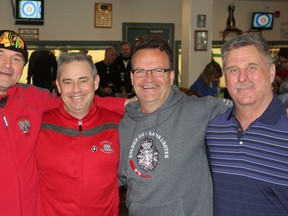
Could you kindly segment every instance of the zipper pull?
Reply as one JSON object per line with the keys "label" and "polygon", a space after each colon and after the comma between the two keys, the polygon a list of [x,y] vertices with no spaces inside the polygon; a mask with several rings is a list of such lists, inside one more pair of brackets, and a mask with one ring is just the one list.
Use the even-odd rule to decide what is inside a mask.
{"label": "zipper pull", "polygon": [[79,120],[78,123],[79,131],[82,132],[82,120]]}
{"label": "zipper pull", "polygon": [[5,112],[4,111],[2,107],[2,109],[3,119],[7,129],[8,127],[8,122],[6,118]]}

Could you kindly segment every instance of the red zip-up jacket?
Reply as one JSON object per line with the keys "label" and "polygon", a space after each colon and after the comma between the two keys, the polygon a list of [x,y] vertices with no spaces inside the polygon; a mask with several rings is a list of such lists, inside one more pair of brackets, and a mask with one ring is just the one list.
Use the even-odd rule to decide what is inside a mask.
{"label": "red zip-up jacket", "polygon": [[1,105],[0,136],[0,209],[0,216],[36,216],[41,215],[40,197],[37,170],[35,164],[35,147],[43,113],[48,110],[59,106],[60,102],[55,95],[51,96],[49,91],[45,90],[41,91],[35,87],[30,85],[15,85],[8,90],[6,95],[2,96],[0,101]]}
{"label": "red zip-up jacket", "polygon": [[64,109],[63,104],[57,109],[44,114],[43,121],[38,139],[36,154],[43,205],[44,216],[118,216],[119,208],[118,170],[119,160],[119,148],[118,125],[122,116],[97,106],[97,99],[92,106],[88,114],[82,119],[78,119],[72,116]]}
{"label": "red zip-up jacket", "polygon": [[[8,90],[6,95],[0,95],[0,107],[1,111],[0,128],[0,216],[40,216],[42,211],[39,190],[38,175],[36,167],[35,154],[35,148],[38,134],[40,129],[43,113],[54,108],[59,107],[60,101],[55,95],[51,96],[50,91],[37,88],[31,85],[15,85]],[[99,105],[118,111],[120,113],[124,113],[124,99],[111,99],[107,98],[98,100]]]}

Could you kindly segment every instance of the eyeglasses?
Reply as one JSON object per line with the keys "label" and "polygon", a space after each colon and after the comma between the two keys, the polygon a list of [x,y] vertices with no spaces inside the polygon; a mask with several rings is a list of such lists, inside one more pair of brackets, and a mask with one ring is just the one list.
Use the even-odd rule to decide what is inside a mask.
{"label": "eyeglasses", "polygon": [[146,77],[147,73],[150,72],[151,72],[152,76],[157,77],[163,77],[165,73],[165,72],[169,72],[173,69],[162,69],[157,68],[148,70],[144,69],[137,69],[131,70],[134,76],[138,78],[142,78]]}

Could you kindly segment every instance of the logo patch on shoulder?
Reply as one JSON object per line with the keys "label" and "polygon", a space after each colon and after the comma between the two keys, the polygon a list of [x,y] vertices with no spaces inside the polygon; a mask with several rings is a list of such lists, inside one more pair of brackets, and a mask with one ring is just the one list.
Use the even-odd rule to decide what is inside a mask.
{"label": "logo patch on shoulder", "polygon": [[103,153],[110,154],[114,152],[113,145],[110,141],[105,140],[100,143],[101,147],[101,149],[100,149]]}

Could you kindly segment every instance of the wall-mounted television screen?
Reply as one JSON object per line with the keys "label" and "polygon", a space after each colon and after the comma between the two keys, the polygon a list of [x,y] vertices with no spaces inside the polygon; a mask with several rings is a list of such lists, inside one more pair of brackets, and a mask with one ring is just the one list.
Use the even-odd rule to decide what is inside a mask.
{"label": "wall-mounted television screen", "polygon": [[15,24],[34,25],[43,25],[44,23],[44,0],[29,0],[31,1],[25,0],[16,0],[16,17]]}
{"label": "wall-mounted television screen", "polygon": [[269,30],[273,29],[274,17],[274,13],[262,12],[254,12],[252,16],[252,29],[265,30]]}

